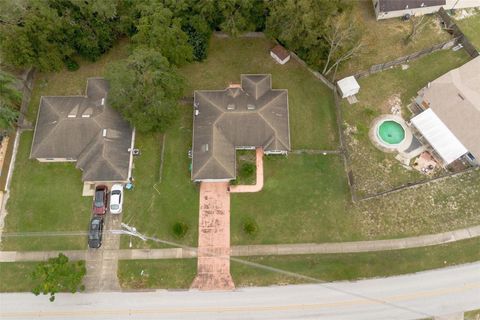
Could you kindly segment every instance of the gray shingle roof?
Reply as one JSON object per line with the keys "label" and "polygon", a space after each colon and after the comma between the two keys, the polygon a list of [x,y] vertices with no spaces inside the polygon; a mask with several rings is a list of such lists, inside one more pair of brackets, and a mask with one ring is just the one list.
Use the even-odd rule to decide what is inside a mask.
{"label": "gray shingle roof", "polygon": [[193,151],[192,180],[227,179],[235,179],[235,149],[243,147],[263,147],[266,152],[286,152],[290,150],[289,122],[288,117],[288,90],[271,89],[271,75],[241,75],[241,86],[228,88],[224,90],[209,90],[194,91],[194,109],[198,110],[198,115],[194,116]]}
{"label": "gray shingle roof", "polygon": [[474,155],[476,159],[480,159],[480,60],[480,56],[471,60],[458,68],[452,70],[433,81],[429,85],[423,92],[424,100],[428,102],[429,106],[461,143]]}
{"label": "gray shingle roof", "polygon": [[128,123],[121,118],[120,114],[110,107],[107,100],[108,88],[108,82],[100,78],[90,78],[87,82],[86,96],[46,96],[41,98],[35,132],[30,157],[47,159],[52,158],[65,158],[78,161],[75,166],[83,171],[82,181],[124,181],[128,179],[128,174],[130,155],[128,150],[131,146],[132,129]]}
{"label": "gray shingle roof", "polygon": [[380,0],[379,3],[380,4],[379,11],[382,12],[387,12],[400,10],[411,9],[415,9],[423,7],[440,6],[446,4],[446,0]]}

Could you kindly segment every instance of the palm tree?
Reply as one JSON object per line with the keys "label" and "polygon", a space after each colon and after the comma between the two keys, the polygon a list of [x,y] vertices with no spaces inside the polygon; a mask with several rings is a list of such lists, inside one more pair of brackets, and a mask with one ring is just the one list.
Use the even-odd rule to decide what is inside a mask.
{"label": "palm tree", "polygon": [[9,74],[4,71],[0,70],[0,128],[5,129],[12,128],[20,112],[18,111],[22,98],[20,91],[15,88],[16,78]]}

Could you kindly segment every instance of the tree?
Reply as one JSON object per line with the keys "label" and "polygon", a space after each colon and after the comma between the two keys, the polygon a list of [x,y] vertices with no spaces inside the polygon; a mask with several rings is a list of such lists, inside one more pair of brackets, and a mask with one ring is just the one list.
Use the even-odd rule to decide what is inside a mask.
{"label": "tree", "polygon": [[334,69],[336,71],[339,65],[343,62],[353,57],[359,53],[363,45],[361,39],[361,34],[358,29],[357,24],[344,14],[330,18],[327,24],[327,27],[323,35],[323,38],[328,44],[327,56],[326,56],[322,73],[326,75],[330,74]]}
{"label": "tree", "polygon": [[410,19],[411,27],[411,31],[405,40],[405,44],[409,44],[410,42],[414,42],[417,35],[429,22],[429,20],[425,19],[425,15],[420,16],[422,17],[412,16]]}
{"label": "tree", "polygon": [[59,292],[69,292],[73,293],[84,290],[82,283],[83,278],[86,274],[85,261],[69,262],[68,257],[61,253],[55,258],[51,258],[46,262],[42,262],[37,265],[31,276],[34,282],[39,284],[32,289],[32,291],[35,295],[44,294],[51,294],[49,299],[52,303],[55,299],[55,294]]}
{"label": "tree", "polygon": [[193,60],[193,52],[192,47],[188,42],[188,37],[181,27],[181,18],[175,18],[170,10],[158,1],[153,1],[149,2],[142,2],[137,6],[141,16],[136,25],[137,33],[131,38],[136,47],[144,47],[157,50],[167,59],[169,63],[176,65],[183,65]]}
{"label": "tree", "polygon": [[1,70],[0,71],[0,125],[2,129],[12,128],[17,119],[19,114],[18,110],[21,102],[22,96],[19,90],[15,89],[16,78],[9,74]]}
{"label": "tree", "polygon": [[124,21],[118,18],[119,11],[124,14],[129,2],[117,0],[104,1],[100,0],[46,0],[42,1],[32,0],[22,0],[16,1],[0,0],[2,11],[0,11],[0,38],[2,42],[1,53],[6,63],[18,67],[26,67],[33,66],[43,71],[53,71],[61,69],[64,64],[72,61],[72,57],[76,53],[90,60],[94,60],[109,49],[120,34],[125,33],[126,28]]}
{"label": "tree", "polygon": [[0,48],[2,56],[5,62],[16,67],[23,67],[34,66],[43,71],[59,70],[63,65],[63,57],[72,55],[74,50],[68,45],[69,41],[68,37],[64,31],[62,21],[55,10],[41,1],[31,1],[23,7],[20,5],[12,9],[14,18],[8,18],[9,12],[2,12],[0,19],[1,23],[0,28],[0,41],[2,44]]}
{"label": "tree", "polygon": [[314,66],[319,67],[323,64],[328,54],[329,46],[325,40],[324,36],[328,28],[328,20],[347,12],[352,8],[352,2],[343,0],[286,0],[284,1],[272,1],[270,7],[270,14],[267,19],[266,28],[269,35],[277,39],[287,47],[298,54],[310,64]]}
{"label": "tree", "polygon": [[107,67],[106,78],[110,81],[109,104],[116,109],[138,130],[142,132],[155,131],[164,132],[177,116],[177,102],[183,93],[184,81],[177,73],[176,69],[160,53],[153,49],[137,48],[126,60],[111,64]]}

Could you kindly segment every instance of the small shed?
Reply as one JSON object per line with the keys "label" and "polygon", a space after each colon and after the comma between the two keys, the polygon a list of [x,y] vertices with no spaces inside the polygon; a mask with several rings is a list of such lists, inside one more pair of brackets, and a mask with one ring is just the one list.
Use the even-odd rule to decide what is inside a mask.
{"label": "small shed", "polygon": [[340,91],[342,98],[346,98],[354,95],[358,93],[360,88],[360,86],[356,80],[354,76],[350,76],[337,81],[337,85]]}
{"label": "small shed", "polygon": [[282,46],[281,45],[277,45],[271,49],[270,52],[271,57],[276,61],[282,65],[286,63],[290,60],[290,55],[289,51]]}

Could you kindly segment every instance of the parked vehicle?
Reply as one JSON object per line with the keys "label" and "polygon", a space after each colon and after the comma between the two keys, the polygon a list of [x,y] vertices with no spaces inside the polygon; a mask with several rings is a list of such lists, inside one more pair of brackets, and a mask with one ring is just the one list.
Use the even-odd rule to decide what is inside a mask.
{"label": "parked vehicle", "polygon": [[101,246],[102,242],[102,237],[104,222],[103,218],[99,216],[96,216],[91,219],[89,229],[88,240],[88,244],[90,248],[98,248]]}
{"label": "parked vehicle", "polygon": [[96,187],[95,192],[93,206],[93,214],[96,215],[102,215],[106,213],[108,204],[108,187],[104,185],[100,185]]}
{"label": "parked vehicle", "polygon": [[122,212],[123,198],[123,185],[121,184],[114,184],[111,189],[110,196],[110,203],[109,207],[110,213],[115,214],[119,214]]}

